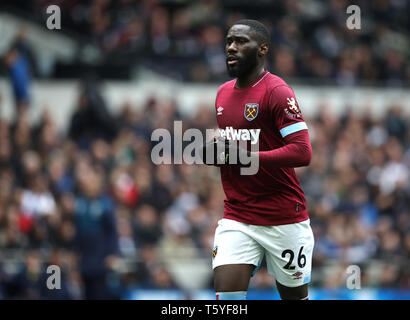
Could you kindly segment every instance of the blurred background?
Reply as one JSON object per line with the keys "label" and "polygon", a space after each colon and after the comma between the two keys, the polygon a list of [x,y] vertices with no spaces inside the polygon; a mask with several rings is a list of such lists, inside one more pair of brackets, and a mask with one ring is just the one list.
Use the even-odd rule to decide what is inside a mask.
{"label": "blurred background", "polygon": [[[45,1],[1,0],[0,8],[0,299],[213,299],[211,257],[214,230],[223,213],[223,194],[218,168],[196,165],[154,165],[151,160],[151,134],[157,127],[173,131],[174,120],[182,120],[184,129],[193,128],[204,129],[216,127],[214,101],[217,87],[227,80],[224,52],[224,36],[230,25],[242,18],[258,19],[270,29],[272,44],[267,63],[268,70],[287,81],[293,88],[309,127],[313,150],[312,165],[296,170],[306,195],[315,241],[310,299],[410,299],[410,19],[410,2],[405,0],[347,1],[292,0],[270,1],[211,0],[195,1],[173,0],[66,0]],[[278,299],[274,278],[268,275],[265,263],[251,281],[248,294],[249,299]],[[346,29],[347,8],[352,3],[361,8],[361,30]],[[47,8],[57,4],[61,10],[61,29],[47,30]],[[61,267],[61,289],[49,290],[46,285],[50,264]],[[349,290],[346,285],[349,265],[360,266],[360,290]]]}

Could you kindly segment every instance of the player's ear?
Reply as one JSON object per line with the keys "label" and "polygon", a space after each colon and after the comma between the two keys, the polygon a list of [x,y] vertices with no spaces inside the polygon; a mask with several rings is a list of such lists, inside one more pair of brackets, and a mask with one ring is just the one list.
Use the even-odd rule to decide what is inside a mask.
{"label": "player's ear", "polygon": [[267,43],[263,43],[263,44],[259,46],[258,55],[261,57],[265,56],[267,54],[269,47]]}

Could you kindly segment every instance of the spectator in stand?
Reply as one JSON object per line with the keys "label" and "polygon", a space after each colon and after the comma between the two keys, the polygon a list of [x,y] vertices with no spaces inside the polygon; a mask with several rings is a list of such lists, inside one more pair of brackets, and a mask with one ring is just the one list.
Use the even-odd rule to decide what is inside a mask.
{"label": "spectator in stand", "polygon": [[[173,120],[182,118],[176,112],[177,106],[156,97],[148,100],[136,109],[129,101],[118,115],[118,132],[109,139],[95,136],[88,141],[89,148],[83,148],[82,139],[72,141],[69,135],[57,130],[53,119],[46,112],[37,123],[30,123],[25,112],[15,121],[0,120],[0,258],[0,294],[5,298],[27,297],[64,298],[43,294],[33,275],[42,274],[47,263],[62,265],[69,296],[78,299],[123,297],[124,290],[134,288],[180,288],[180,284],[169,269],[168,259],[209,259],[212,246],[213,232],[221,215],[224,196],[215,168],[204,166],[178,165],[153,165],[150,158],[152,128],[159,126],[172,129]],[[363,274],[362,287],[375,286],[409,288],[410,216],[408,206],[410,191],[409,175],[410,169],[410,123],[405,110],[396,104],[386,107],[380,118],[372,118],[370,112],[354,113],[347,111],[339,115],[330,112],[324,100],[318,114],[308,120],[314,153],[311,166],[297,172],[305,191],[316,241],[313,259],[318,273],[312,276],[313,287],[343,287],[343,268],[351,264],[360,264]],[[214,127],[211,106],[198,106],[198,113],[184,119],[184,127],[203,129]],[[251,285],[256,289],[271,285],[263,272]],[[30,263],[30,273],[19,268]],[[14,260],[21,262],[17,269]],[[394,268],[388,267],[394,261]]]}
{"label": "spectator in stand", "polygon": [[82,89],[79,97],[77,109],[71,119],[69,129],[69,137],[78,144],[81,149],[87,149],[95,139],[103,139],[110,142],[118,132],[117,123],[113,117],[112,117],[100,92],[99,85],[93,77],[94,76],[87,76],[86,80],[81,85]]}
{"label": "spectator in stand", "polygon": [[16,38],[4,56],[4,62],[9,71],[9,75],[14,95],[16,115],[19,114],[20,110],[30,107],[30,100],[31,102],[30,92],[33,70],[33,56],[30,47],[25,38],[25,31],[22,27],[16,37]]}
{"label": "spectator in stand", "polygon": [[115,268],[116,258],[118,251],[118,239],[114,214],[114,204],[109,196],[105,194],[104,185],[104,174],[100,168],[93,168],[88,164],[79,165],[77,179],[78,180],[79,190],[75,200],[75,224],[76,232],[74,242],[74,250],[78,254],[79,262],[79,267],[85,291],[84,299],[107,299],[112,298],[108,285],[108,275],[111,270]]}

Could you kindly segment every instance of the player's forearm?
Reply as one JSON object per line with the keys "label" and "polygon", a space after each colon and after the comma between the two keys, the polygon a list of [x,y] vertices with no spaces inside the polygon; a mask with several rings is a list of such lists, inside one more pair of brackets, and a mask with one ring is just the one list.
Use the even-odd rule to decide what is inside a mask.
{"label": "player's forearm", "polygon": [[286,139],[287,144],[280,148],[272,150],[259,152],[259,161],[260,165],[264,165],[278,167],[301,167],[309,165],[311,160],[312,155],[312,151],[308,133],[307,130],[303,130],[294,134]]}

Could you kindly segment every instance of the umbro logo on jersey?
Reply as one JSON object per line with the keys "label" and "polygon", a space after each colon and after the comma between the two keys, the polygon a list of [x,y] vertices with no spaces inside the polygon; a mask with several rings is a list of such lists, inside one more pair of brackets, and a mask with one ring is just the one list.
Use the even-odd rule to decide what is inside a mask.
{"label": "umbro logo on jersey", "polygon": [[217,109],[217,115],[222,115],[222,111],[225,109],[223,107],[219,106]]}

